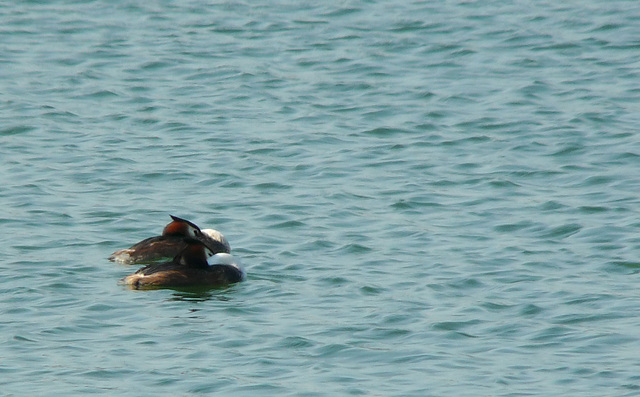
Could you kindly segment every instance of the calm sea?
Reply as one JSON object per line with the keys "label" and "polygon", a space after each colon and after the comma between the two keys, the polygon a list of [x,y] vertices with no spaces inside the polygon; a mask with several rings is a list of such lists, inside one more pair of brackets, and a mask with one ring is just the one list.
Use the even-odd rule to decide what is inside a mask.
{"label": "calm sea", "polygon": [[[637,396],[640,392],[640,3],[634,0],[506,1],[155,1],[7,1],[0,4],[0,352],[0,395],[155,395],[314,396],[337,395],[398,396]],[[130,291],[117,284],[120,278],[138,269],[108,262],[109,253],[161,232],[171,213],[224,233],[249,273],[246,281],[228,288],[202,291]]]}

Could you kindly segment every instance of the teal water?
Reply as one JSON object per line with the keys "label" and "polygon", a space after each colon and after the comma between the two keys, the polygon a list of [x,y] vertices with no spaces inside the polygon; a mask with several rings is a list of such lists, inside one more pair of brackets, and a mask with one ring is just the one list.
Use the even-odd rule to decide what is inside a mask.
{"label": "teal water", "polygon": [[[3,259],[0,263],[0,395],[194,395],[551,396],[632,396],[640,394],[640,236],[640,136],[640,6],[634,1],[258,2],[158,1],[147,2],[109,1],[17,1],[0,4],[0,222]],[[223,232],[248,272],[247,281],[229,288],[206,291],[129,291],[116,281],[136,269],[106,261],[109,253],[160,232],[172,213]]]}

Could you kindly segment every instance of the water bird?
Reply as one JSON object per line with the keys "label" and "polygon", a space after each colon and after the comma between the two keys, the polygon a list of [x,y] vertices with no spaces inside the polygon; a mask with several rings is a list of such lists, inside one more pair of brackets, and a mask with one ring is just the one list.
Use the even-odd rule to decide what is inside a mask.
{"label": "water bird", "polygon": [[222,233],[214,229],[201,229],[193,223],[185,219],[171,215],[172,221],[163,230],[162,235],[148,238],[141,241],[126,249],[118,250],[110,255],[109,260],[123,264],[155,263],[159,261],[173,258],[179,253],[183,251],[186,247],[185,238],[191,238],[202,241],[212,254],[223,253],[230,253],[230,246],[227,240]]}
{"label": "water bird", "polygon": [[242,281],[245,277],[245,273],[240,265],[231,254],[222,252],[214,254],[202,241],[187,236],[184,240],[185,248],[170,262],[149,265],[122,279],[121,283],[133,289],[149,289],[166,287],[170,288],[191,287],[215,287],[224,286]]}

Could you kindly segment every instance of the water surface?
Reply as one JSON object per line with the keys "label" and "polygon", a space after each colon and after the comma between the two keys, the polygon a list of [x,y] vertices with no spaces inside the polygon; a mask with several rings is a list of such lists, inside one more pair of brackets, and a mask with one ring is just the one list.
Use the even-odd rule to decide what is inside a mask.
{"label": "water surface", "polygon": [[[10,2],[0,6],[0,160],[1,243],[5,257],[0,263],[0,387],[3,395],[167,394],[283,395],[476,396],[569,395],[632,396],[640,390],[638,256],[640,143],[639,7],[634,0],[562,2],[410,2],[358,1],[310,3],[286,2]],[[129,291],[116,281],[136,269],[107,262],[109,253],[160,232],[171,214],[187,218],[204,227],[221,229],[249,273],[246,281],[228,288],[203,291]]]}

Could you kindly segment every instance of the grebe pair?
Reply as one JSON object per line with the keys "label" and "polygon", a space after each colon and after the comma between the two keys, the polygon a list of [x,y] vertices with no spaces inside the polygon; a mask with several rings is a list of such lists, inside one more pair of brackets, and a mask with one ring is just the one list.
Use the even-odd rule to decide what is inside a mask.
{"label": "grebe pair", "polygon": [[[109,260],[125,264],[153,263],[120,280],[122,283],[136,289],[160,287],[217,286],[226,285],[241,281],[246,274],[230,253],[230,245],[222,233],[212,229],[201,229],[190,221],[171,215],[172,221],[164,229],[162,235],[145,239],[127,249],[116,251],[110,256]],[[157,263],[160,259],[174,258],[169,262]]]}

